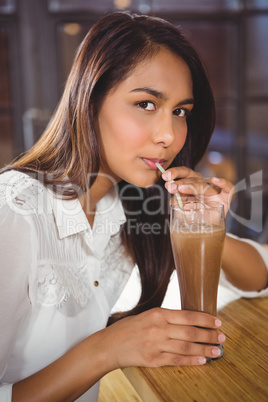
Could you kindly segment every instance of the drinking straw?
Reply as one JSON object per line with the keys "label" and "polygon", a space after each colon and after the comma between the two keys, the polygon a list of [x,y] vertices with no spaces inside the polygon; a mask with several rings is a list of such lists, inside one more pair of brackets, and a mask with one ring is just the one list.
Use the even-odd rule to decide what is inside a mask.
{"label": "drinking straw", "polygon": [[[176,198],[179,205],[183,212],[183,204],[180,196],[178,192],[176,193],[175,194]],[[159,170],[163,173],[165,172],[165,170],[160,164],[156,162],[155,164]],[[172,183],[175,181],[173,180],[171,181],[169,182]]]}
{"label": "drinking straw", "polygon": [[[184,222],[184,223],[188,228],[188,223],[186,219],[186,217],[184,211],[183,204],[179,193],[177,193],[179,192],[175,193],[176,198],[180,208],[181,208]],[[165,172],[165,170],[159,163],[155,162],[155,164],[159,170],[163,173]],[[171,181],[169,182],[172,183],[175,181],[173,180]]]}

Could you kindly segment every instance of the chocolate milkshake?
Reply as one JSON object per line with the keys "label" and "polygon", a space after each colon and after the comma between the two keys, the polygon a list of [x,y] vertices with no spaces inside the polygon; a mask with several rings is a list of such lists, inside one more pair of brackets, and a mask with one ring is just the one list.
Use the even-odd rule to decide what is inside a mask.
{"label": "chocolate milkshake", "polygon": [[[171,206],[171,226],[170,231],[173,254],[178,276],[181,298],[181,308],[185,310],[200,311],[208,313],[215,316],[217,315],[217,296],[222,254],[225,236],[225,226],[223,205],[215,202],[185,201],[182,207],[177,205]],[[216,360],[221,357],[223,353],[223,349],[222,345],[217,345],[221,351],[220,357],[207,359],[207,361]]]}
{"label": "chocolate milkshake", "polygon": [[222,254],[225,235],[225,228],[219,225],[196,224],[192,224],[188,226],[183,226],[178,230],[171,229],[171,239],[173,252],[179,281],[181,298],[181,308],[187,310],[202,311],[211,314],[215,316],[217,312],[217,294]]}

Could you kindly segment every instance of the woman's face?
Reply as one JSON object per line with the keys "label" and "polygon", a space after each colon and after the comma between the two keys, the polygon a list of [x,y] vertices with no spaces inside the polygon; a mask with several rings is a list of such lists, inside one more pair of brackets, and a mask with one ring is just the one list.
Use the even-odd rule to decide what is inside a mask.
{"label": "woman's face", "polygon": [[117,182],[123,180],[140,187],[147,187],[153,185],[158,179],[160,174],[154,162],[158,162],[166,169],[183,147],[187,134],[187,124],[186,119],[193,107],[193,94],[191,73],[186,63],[181,59],[166,49],[161,49],[154,57],[138,64],[131,74],[107,95],[99,111],[97,131],[99,137],[101,153],[101,173],[111,176]]}

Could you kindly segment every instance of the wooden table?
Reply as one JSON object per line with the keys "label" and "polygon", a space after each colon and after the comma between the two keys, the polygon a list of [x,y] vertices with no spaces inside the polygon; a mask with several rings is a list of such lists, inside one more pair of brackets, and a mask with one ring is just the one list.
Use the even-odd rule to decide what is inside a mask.
{"label": "wooden table", "polygon": [[239,299],[225,306],[218,314],[223,323],[222,329],[227,338],[224,344],[224,354],[222,358],[203,366],[193,367],[133,368],[123,369],[124,373],[144,402],[186,402],[190,401],[203,402],[237,401],[268,402],[268,298],[260,299]]}

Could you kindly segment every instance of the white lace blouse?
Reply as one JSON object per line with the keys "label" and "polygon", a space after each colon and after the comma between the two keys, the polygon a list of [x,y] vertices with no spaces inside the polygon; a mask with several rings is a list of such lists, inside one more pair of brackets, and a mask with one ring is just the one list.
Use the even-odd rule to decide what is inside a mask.
{"label": "white lace blouse", "polygon": [[[91,334],[105,327],[111,310],[122,291],[133,269],[133,263],[126,253],[120,237],[120,228],[126,218],[120,201],[114,189],[98,203],[92,231],[78,200],[66,201],[57,198],[39,182],[22,173],[11,171],[0,175],[0,353],[0,402],[11,401],[12,384],[38,371],[58,358],[79,342]],[[85,394],[78,401],[98,401],[98,383]]]}

